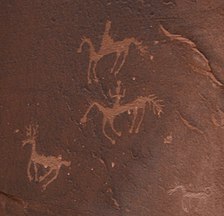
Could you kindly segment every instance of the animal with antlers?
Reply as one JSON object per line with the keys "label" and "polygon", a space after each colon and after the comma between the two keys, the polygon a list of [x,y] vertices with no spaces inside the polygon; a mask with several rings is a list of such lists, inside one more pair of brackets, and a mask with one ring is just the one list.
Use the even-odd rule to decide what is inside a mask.
{"label": "animal with antlers", "polygon": [[[62,165],[69,167],[71,164],[71,162],[62,160],[62,156],[60,154],[58,157],[52,156],[47,156],[37,153],[36,148],[36,142],[38,130],[38,125],[32,125],[32,124],[27,127],[26,128],[26,133],[27,137],[24,141],[23,139],[22,145],[23,147],[28,144],[32,146],[30,159],[29,160],[27,169],[27,173],[29,181],[32,181],[33,179],[38,182],[42,182],[51,175],[53,174],[53,175],[46,183],[42,185],[43,190],[45,190],[47,186],[55,180],[56,180],[59,174],[60,169]],[[42,176],[38,177],[38,165],[42,166],[46,169],[48,169],[47,173],[46,173]],[[34,172],[34,178],[31,174],[31,167],[33,164]]]}
{"label": "animal with antlers", "polygon": [[[120,104],[120,100],[125,96],[125,92],[124,90],[122,94],[120,94],[121,88],[121,83],[119,80],[117,83],[116,94],[112,95],[110,90],[109,95],[113,98],[115,98],[115,101],[112,107],[106,107],[97,102],[93,102],[89,107],[84,115],[81,119],[81,123],[83,124],[87,122],[89,112],[95,107],[103,114],[102,129],[102,131],[106,138],[110,140],[112,144],[115,144],[115,140],[113,139],[106,133],[105,128],[108,123],[112,130],[117,136],[121,136],[121,132],[119,132],[115,129],[114,125],[114,121],[116,117],[123,113],[128,112],[133,112],[133,118],[130,130],[128,131],[131,133],[136,132],[134,133],[138,133],[144,117],[145,111],[147,104],[149,104],[152,108],[153,113],[159,117],[163,111],[162,110],[163,106],[161,103],[162,101],[158,99],[155,95],[150,95],[145,97],[143,96],[138,97],[138,98],[133,101],[123,105]],[[139,122],[137,124],[137,118],[139,110],[143,110],[142,111]]]}
{"label": "animal with antlers", "polygon": [[209,188],[206,188],[206,190],[202,192],[191,192],[187,191],[185,187],[181,185],[179,185],[172,189],[168,190],[168,195],[171,195],[179,190],[182,192],[182,200],[181,200],[183,212],[184,211],[188,213],[191,208],[191,200],[194,199],[199,200],[198,205],[202,204],[202,201],[204,201],[209,197],[211,192]]}
{"label": "animal with antlers", "polygon": [[[86,43],[89,47],[89,62],[87,74],[88,84],[92,83],[91,75],[90,75],[92,70],[94,79],[94,81],[98,83],[98,80],[96,72],[97,63],[105,56],[109,54],[115,53],[116,57],[115,61],[111,70],[112,71],[110,72],[115,74],[115,76],[118,74],[125,62],[128,54],[129,53],[129,49],[131,44],[134,44],[141,54],[146,52],[146,47],[143,46],[142,43],[133,37],[124,39],[125,40],[119,41],[114,41],[109,34],[109,33],[111,26],[111,21],[107,21],[106,23],[105,30],[103,36],[103,37],[99,51],[96,51],[94,46],[90,38],[84,37],[82,39],[80,46],[76,52],[81,53],[83,49],[83,45]],[[121,56],[122,58],[120,65],[118,65],[118,61]]]}

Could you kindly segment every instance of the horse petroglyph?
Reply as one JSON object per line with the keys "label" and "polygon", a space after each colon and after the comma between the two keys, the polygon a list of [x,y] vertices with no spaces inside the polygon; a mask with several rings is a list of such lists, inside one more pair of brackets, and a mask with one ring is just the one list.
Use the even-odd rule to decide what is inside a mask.
{"label": "horse petroglyph", "polygon": [[205,203],[206,199],[210,196],[211,192],[209,188],[206,188],[206,190],[201,192],[193,192],[187,191],[185,187],[181,185],[179,185],[172,189],[168,190],[168,195],[171,195],[179,190],[182,194],[181,204],[183,211],[187,212],[188,214],[192,207],[192,200],[197,200],[198,202],[197,206],[199,206]]}
{"label": "horse petroglyph", "polygon": [[[146,51],[146,47],[143,46],[142,43],[133,37],[129,38],[125,38],[124,40],[120,41],[114,41],[111,37],[109,33],[111,28],[111,21],[107,21],[106,24],[100,48],[97,52],[90,38],[84,37],[82,39],[80,46],[76,52],[81,53],[83,49],[83,45],[86,43],[89,47],[89,61],[87,74],[88,84],[92,83],[91,74],[92,70],[94,81],[98,82],[97,74],[96,71],[97,63],[105,56],[114,53],[116,54],[116,58],[110,73],[118,74],[125,62],[129,52],[130,44],[134,44],[141,54],[144,54]],[[121,57],[121,62],[118,66],[118,61]]]}
{"label": "horse petroglyph", "polygon": [[[46,183],[42,185],[43,190],[45,190],[47,186],[55,180],[56,180],[59,174],[60,169],[62,165],[69,167],[71,164],[71,162],[62,160],[62,156],[60,154],[58,157],[52,156],[47,156],[37,153],[36,148],[36,142],[38,130],[38,125],[32,125],[32,124],[27,127],[26,128],[26,134],[27,138],[22,142],[22,146],[24,146],[28,144],[32,146],[30,159],[29,160],[27,169],[27,173],[29,181],[32,181],[33,179],[37,182],[43,182],[46,178],[49,179],[45,181]],[[46,173],[42,176],[38,177],[38,165],[42,166],[46,169],[48,169],[47,173]],[[34,172],[34,178],[31,174],[31,167],[33,164]]]}
{"label": "horse petroglyph", "polygon": [[[132,132],[138,133],[145,113],[145,110],[148,103],[152,109],[153,113],[159,117],[163,111],[162,108],[163,108],[162,101],[157,98],[154,94],[152,94],[148,96],[139,96],[138,98],[131,102],[125,104],[121,104],[120,102],[123,97],[125,97],[125,89],[121,94],[121,81],[117,81],[117,85],[114,96],[109,90],[109,95],[114,101],[112,107],[107,107],[97,102],[92,102],[91,104],[84,115],[81,119],[81,123],[83,124],[87,122],[89,112],[95,107],[103,114],[102,129],[103,134],[110,140],[112,144],[115,144],[115,140],[113,139],[106,133],[105,128],[108,123],[109,125],[113,131],[117,136],[121,136],[121,132],[116,130],[114,126],[114,122],[115,118],[121,114],[126,112],[131,113],[133,113],[133,118],[132,122],[131,127],[129,130],[130,133],[134,133]],[[142,110],[140,118],[140,119],[137,123],[137,118],[139,110]]]}

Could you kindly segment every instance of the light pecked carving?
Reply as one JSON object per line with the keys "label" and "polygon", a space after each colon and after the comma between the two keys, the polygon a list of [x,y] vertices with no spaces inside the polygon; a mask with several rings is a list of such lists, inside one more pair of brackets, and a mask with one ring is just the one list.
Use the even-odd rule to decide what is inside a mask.
{"label": "light pecked carving", "polygon": [[187,191],[185,187],[181,185],[179,185],[174,188],[169,190],[168,191],[168,195],[171,195],[178,191],[180,191],[182,196],[181,200],[181,204],[183,211],[187,212],[188,214],[192,207],[192,200],[197,200],[198,202],[197,206],[199,206],[203,204],[210,195],[211,193],[210,188],[206,188],[206,190],[201,192],[193,192]]}
{"label": "light pecked carving", "polygon": [[[163,111],[163,109],[162,100],[160,100],[153,94],[146,96],[139,96],[138,98],[131,102],[124,104],[120,103],[121,99],[126,96],[125,95],[126,91],[124,90],[121,94],[121,81],[117,81],[117,86],[114,94],[111,93],[111,89],[109,92],[110,97],[115,100],[112,106],[113,107],[109,107],[99,104],[101,103],[96,102],[92,102],[82,118],[81,119],[81,123],[83,124],[87,122],[89,112],[95,107],[103,114],[102,127],[102,131],[105,136],[106,137],[110,140],[112,144],[115,144],[115,140],[106,133],[105,128],[107,124],[111,127],[112,131],[118,136],[121,136],[121,132],[116,130],[114,126],[114,122],[115,118],[121,114],[126,112],[131,113],[132,111],[133,117],[133,118],[131,126],[129,130],[130,133],[134,133],[132,132],[138,133],[144,117],[145,111],[147,104],[149,105],[153,112],[153,113],[159,117]],[[142,110],[140,117],[140,119],[137,123],[137,117],[139,110]]]}
{"label": "light pecked carving", "polygon": [[[62,165],[69,167],[72,163],[69,161],[62,160],[62,156],[60,155],[56,157],[54,156],[47,156],[37,153],[36,148],[36,146],[37,142],[36,142],[38,130],[38,125],[34,125],[32,124],[27,127],[26,128],[26,139],[22,141],[22,146],[28,145],[28,144],[32,146],[30,159],[29,160],[27,170],[27,174],[29,181],[35,180],[37,182],[42,182],[46,180],[44,184],[42,186],[43,190],[45,190],[47,186],[55,180],[57,179],[60,170]],[[42,166],[46,169],[48,169],[47,173],[46,173],[42,176],[38,177],[38,165]],[[31,168],[33,164],[34,172],[34,176],[32,176],[31,172]]]}
{"label": "light pecked carving", "polygon": [[[115,74],[115,76],[118,74],[125,62],[129,52],[130,44],[134,44],[141,54],[144,54],[146,51],[146,47],[143,46],[142,43],[133,37],[129,38],[125,38],[124,40],[120,41],[114,41],[112,37],[111,37],[109,33],[111,28],[111,21],[107,21],[106,24],[105,29],[100,47],[100,48],[97,52],[90,38],[84,37],[82,37],[82,40],[77,52],[80,53],[82,52],[83,46],[85,43],[88,44],[89,48],[89,61],[87,73],[88,84],[92,83],[91,74],[91,70],[93,75],[93,81],[98,82],[97,72],[96,71],[97,63],[105,56],[114,53],[116,54],[116,58],[110,72]],[[121,57],[121,63],[119,64],[118,65],[118,61]]]}

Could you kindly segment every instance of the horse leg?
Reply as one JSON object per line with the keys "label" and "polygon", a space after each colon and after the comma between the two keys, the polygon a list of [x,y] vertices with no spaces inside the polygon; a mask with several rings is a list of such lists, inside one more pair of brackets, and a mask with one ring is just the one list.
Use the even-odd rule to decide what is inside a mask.
{"label": "horse leg", "polygon": [[116,71],[115,69],[115,77],[117,75],[123,66],[126,60],[127,54],[128,56],[128,51],[125,51],[123,57],[122,61],[120,65]]}
{"label": "horse leg", "polygon": [[35,181],[38,181],[38,171],[36,163],[34,161],[33,166],[34,164],[35,177]]}
{"label": "horse leg", "polygon": [[88,84],[91,84],[92,83],[90,75],[91,71],[92,63],[94,61],[90,60],[89,61],[89,62],[87,74]]}
{"label": "horse leg", "polygon": [[144,117],[145,111],[145,106],[142,110],[142,113],[138,124],[136,128],[135,133],[138,133],[139,131],[139,129],[142,123]]}
{"label": "horse leg", "polygon": [[129,133],[133,133],[134,128],[137,116],[137,112],[138,114],[137,109],[138,108],[134,108],[133,110],[133,114],[134,116],[132,122],[131,128],[129,129]]}
{"label": "horse leg", "polygon": [[94,81],[97,82],[98,82],[98,80],[96,72],[96,68],[98,61],[94,61],[93,68]]}
{"label": "horse leg", "polygon": [[112,74],[117,64],[118,60],[120,56],[120,52],[119,52],[117,53],[116,54],[116,59],[111,70],[111,72]]}
{"label": "horse leg", "polygon": [[114,124],[114,119],[110,119],[109,121],[111,128],[116,135],[121,136],[121,132],[119,132],[115,129]]}
{"label": "horse leg", "polygon": [[52,176],[52,179],[47,182],[47,183],[42,186],[43,190],[45,190],[47,186],[55,180],[57,179],[59,172],[60,168],[59,168],[55,170],[55,174],[53,178]]}
{"label": "horse leg", "polygon": [[103,118],[102,129],[103,133],[107,139],[108,138],[111,142],[113,144],[115,144],[115,140],[114,140],[106,134],[105,127],[108,120],[108,118],[107,120],[104,116]]}
{"label": "horse leg", "polygon": [[50,170],[45,174],[39,178],[39,182],[42,182],[45,178],[49,176],[53,170],[51,167]]}
{"label": "horse leg", "polygon": [[30,182],[31,180],[32,182],[33,178],[31,174],[31,162],[32,164],[31,158],[28,163],[27,172],[27,174]]}

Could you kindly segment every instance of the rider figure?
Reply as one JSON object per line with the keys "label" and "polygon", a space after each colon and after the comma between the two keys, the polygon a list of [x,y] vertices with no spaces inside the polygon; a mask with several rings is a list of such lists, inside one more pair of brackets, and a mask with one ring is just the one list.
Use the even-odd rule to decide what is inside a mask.
{"label": "rider figure", "polygon": [[102,43],[102,47],[106,47],[111,45],[113,42],[113,40],[109,34],[109,32],[111,28],[111,21],[107,20],[104,33],[103,36]]}
{"label": "rider figure", "polygon": [[115,90],[115,94],[112,94],[110,89],[109,91],[109,95],[113,100],[114,98],[114,102],[113,107],[119,107],[120,105],[120,103],[121,99],[125,97],[126,89],[123,90],[122,95],[121,93],[122,89],[121,91],[121,81],[117,81],[117,86]]}

